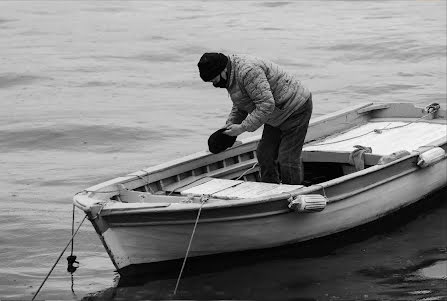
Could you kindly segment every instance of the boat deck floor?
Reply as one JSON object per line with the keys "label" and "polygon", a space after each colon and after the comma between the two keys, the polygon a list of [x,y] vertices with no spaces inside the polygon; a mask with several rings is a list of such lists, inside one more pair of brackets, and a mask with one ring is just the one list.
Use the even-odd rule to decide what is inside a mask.
{"label": "boat deck floor", "polygon": [[278,194],[285,192],[288,192],[302,188],[302,185],[290,185],[269,183],[257,182],[247,182],[238,180],[234,180],[211,178],[207,178],[207,181],[198,185],[181,191],[181,195],[190,195],[194,196],[211,195],[216,198],[225,199],[241,199],[259,197]]}
{"label": "boat deck floor", "polygon": [[321,140],[305,145],[303,151],[330,151],[349,152],[353,151],[355,145],[359,145],[372,148],[372,153],[379,155],[387,155],[401,150],[405,150],[410,152],[417,149],[422,146],[430,145],[432,142],[447,136],[447,129],[446,124],[420,122],[383,121],[379,122],[371,122],[352,129],[346,132],[329,136]]}

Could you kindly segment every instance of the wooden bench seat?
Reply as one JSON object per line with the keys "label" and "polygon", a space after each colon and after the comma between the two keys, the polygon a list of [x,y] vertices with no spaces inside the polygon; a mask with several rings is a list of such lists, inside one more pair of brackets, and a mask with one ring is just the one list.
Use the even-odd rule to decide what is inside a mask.
{"label": "wooden bench seat", "polygon": [[[235,178],[241,173],[247,170],[252,168],[257,162],[256,158],[252,159],[221,168],[202,174],[198,176],[192,176],[182,180],[169,185],[163,186],[163,191],[168,192],[180,192],[186,188],[197,185],[204,182],[207,182],[206,178],[217,178],[228,179]],[[255,166],[250,172],[256,172],[259,170],[259,166]]]}
{"label": "wooden bench seat", "polygon": [[[309,151],[303,150],[302,154],[302,158],[303,162],[323,162],[342,163],[349,164],[349,160],[350,152],[342,151]],[[371,166],[376,165],[382,156],[375,154],[365,153],[364,155],[365,165]]]}
{"label": "wooden bench seat", "polygon": [[227,199],[239,199],[260,197],[288,192],[302,188],[302,185],[290,185],[269,183],[257,182],[246,182],[237,180],[233,180],[209,178],[208,181],[187,189],[181,191],[181,195],[194,195],[192,196],[210,195],[214,198]]}

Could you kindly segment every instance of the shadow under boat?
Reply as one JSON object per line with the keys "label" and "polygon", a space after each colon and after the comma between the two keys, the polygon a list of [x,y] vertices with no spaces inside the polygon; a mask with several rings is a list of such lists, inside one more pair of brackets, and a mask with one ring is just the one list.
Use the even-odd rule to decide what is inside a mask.
{"label": "shadow under boat", "polygon": [[[208,273],[223,271],[236,266],[248,266],[257,263],[279,259],[292,258],[301,259],[333,255],[335,250],[344,246],[366,240],[373,236],[392,232],[419,217],[446,204],[441,202],[447,197],[447,187],[444,187],[421,200],[400,210],[379,219],[358,227],[328,236],[290,245],[258,250],[252,250],[188,258],[181,278]],[[116,285],[120,287],[138,286],[153,280],[177,279],[182,266],[183,259],[154,263],[131,265],[119,271],[120,275]]]}

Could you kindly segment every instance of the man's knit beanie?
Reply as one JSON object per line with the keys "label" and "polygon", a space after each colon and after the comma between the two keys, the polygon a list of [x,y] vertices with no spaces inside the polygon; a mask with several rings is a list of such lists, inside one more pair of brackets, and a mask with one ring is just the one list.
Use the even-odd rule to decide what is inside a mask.
{"label": "man's knit beanie", "polygon": [[211,135],[208,140],[209,151],[215,154],[219,153],[225,150],[230,147],[234,144],[236,140],[236,136],[230,136],[223,133],[226,129],[227,128],[223,128],[218,130]]}
{"label": "man's knit beanie", "polygon": [[221,53],[204,53],[200,59],[198,63],[199,73],[200,71],[200,76],[202,80],[206,82],[211,80],[222,72],[225,68],[228,62],[228,57]]}

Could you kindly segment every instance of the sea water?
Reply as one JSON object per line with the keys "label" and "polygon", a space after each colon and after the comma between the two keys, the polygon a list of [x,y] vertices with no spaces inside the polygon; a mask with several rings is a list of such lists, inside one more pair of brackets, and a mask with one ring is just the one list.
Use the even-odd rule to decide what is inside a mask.
{"label": "sea water", "polygon": [[[433,102],[446,104],[446,1],[420,1],[190,1],[0,1],[0,299],[31,299],[71,236],[72,196],[80,190],[109,179],[205,149],[208,135],[224,124],[232,104],[226,92],[201,81],[196,66],[203,52],[243,53],[268,58],[296,75],[313,93],[314,117],[362,103],[395,101],[426,105]],[[445,277],[427,277],[427,273],[442,274],[446,258],[446,204],[439,201],[436,206],[407,220],[337,247],[317,252],[315,256],[301,256],[295,249],[283,256],[269,257],[244,264],[228,261],[226,267],[181,279],[177,296],[172,295],[176,279],[157,279],[133,286],[121,286],[112,264],[91,225],[85,222],[75,240],[74,252],[81,264],[73,276],[66,272],[65,254],[38,295],[38,299],[98,300],[165,299],[173,298],[210,299],[378,300],[439,300],[447,298]],[[75,219],[77,225],[84,216],[77,209]],[[242,136],[260,134],[260,130]]]}

